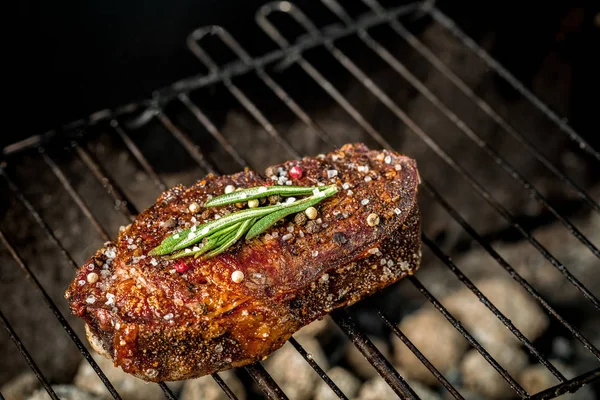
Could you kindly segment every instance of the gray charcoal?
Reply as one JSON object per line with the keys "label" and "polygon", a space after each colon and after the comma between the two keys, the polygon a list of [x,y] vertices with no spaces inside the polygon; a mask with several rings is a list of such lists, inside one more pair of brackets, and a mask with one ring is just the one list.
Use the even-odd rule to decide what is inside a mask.
{"label": "gray charcoal", "polygon": [[[107,377],[124,400],[136,400],[140,399],[149,400],[164,400],[164,393],[157,383],[148,383],[125,372],[121,369],[113,366],[112,361],[104,357],[92,352],[94,358]],[[76,386],[100,397],[108,400],[113,398],[98,376],[87,361],[83,360],[73,382]],[[183,382],[169,382],[168,385],[171,389],[176,391],[182,386]]]}
{"label": "gray charcoal", "polygon": [[[288,341],[284,346],[268,357],[264,364],[265,368],[271,375],[290,399],[307,400],[312,397],[319,377],[313,369]],[[322,369],[327,370],[329,367],[327,359],[318,341],[308,336],[301,336],[296,338],[303,347],[319,365]]]}
{"label": "gray charcoal", "polygon": [[[71,385],[53,385],[52,388],[57,396],[62,400],[102,400],[102,397],[97,396],[93,394]],[[45,389],[42,388],[33,393],[27,400],[51,400],[51,398]]]}
{"label": "gray charcoal", "polygon": [[[435,309],[426,306],[403,319],[398,327],[443,375],[458,365],[462,356],[469,345],[459,332]],[[396,336],[392,334],[392,339],[396,363],[405,371],[408,377],[430,385],[439,385],[438,381],[433,375]]]}
{"label": "gray charcoal", "polygon": [[25,372],[0,387],[0,391],[6,400],[24,400],[37,389],[41,384],[33,372]]}
{"label": "gray charcoal", "polygon": [[[347,346],[345,356],[346,360],[356,374],[363,379],[369,379],[379,375],[371,364],[359,350],[351,342]],[[385,341],[380,338],[373,336],[369,336],[369,338],[386,359],[390,360],[391,356],[389,346]]]}
{"label": "gray charcoal", "polygon": [[[328,375],[341,391],[349,398],[354,398],[356,395],[361,385],[360,381],[351,372],[341,367],[332,367],[327,373]],[[339,398],[325,382],[321,380],[318,384],[314,396],[314,400],[337,400]]]}
{"label": "gray charcoal", "polygon": [[[380,375],[365,382],[360,389],[357,399],[360,400],[367,400],[398,399],[400,398],[390,387]],[[421,400],[441,400],[440,396],[425,385],[410,379],[406,379],[407,383],[413,390]]]}
{"label": "gray charcoal", "polygon": [[[531,394],[535,394],[550,387],[554,386],[560,383],[556,377],[542,364],[536,364],[526,367],[521,373],[518,380],[526,391]],[[596,398],[592,390],[589,386],[585,386],[573,393],[567,393],[555,398],[559,400],[595,400]],[[570,367],[557,360],[548,360],[568,379],[573,379],[576,375],[575,371]]]}
{"label": "gray charcoal", "polygon": [[[180,400],[194,400],[198,399],[207,400],[227,400],[228,398],[225,393],[211,376],[205,376],[200,378],[189,380],[185,382],[181,393]],[[237,397],[240,400],[246,400],[246,392],[242,383],[232,370],[228,370],[218,374]]]}
{"label": "gray charcoal", "polygon": [[[468,352],[462,360],[461,367],[465,387],[492,399],[505,399],[514,397],[515,392],[502,377],[477,351],[473,349]],[[486,349],[511,376],[517,377],[527,364],[527,356],[523,351],[518,348],[501,344],[486,346]]]}
{"label": "gray charcoal", "polygon": [[[481,292],[528,338],[533,341],[539,337],[547,327],[549,323],[548,318],[536,301],[513,280],[498,278],[491,278],[474,282]],[[470,289],[465,288],[445,298],[442,302],[453,316],[459,320],[463,325],[482,345],[492,344],[518,344],[519,341],[506,327],[474,294]]]}

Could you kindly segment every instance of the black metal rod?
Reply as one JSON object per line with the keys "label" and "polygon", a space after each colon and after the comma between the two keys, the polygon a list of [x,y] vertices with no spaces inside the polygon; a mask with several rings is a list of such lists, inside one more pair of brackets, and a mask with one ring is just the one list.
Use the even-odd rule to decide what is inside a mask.
{"label": "black metal rod", "polygon": [[88,219],[93,225],[103,239],[105,241],[109,241],[110,237],[108,233],[93,214],[87,204],[73,187],[69,180],[55,162],[50,157],[45,151],[42,154],[43,159],[50,168],[54,174],[59,180],[69,195]]}
{"label": "black metal rod", "polygon": [[[495,199],[491,195],[471,174],[463,168],[453,159],[425,132],[354,63],[330,41],[325,41],[325,46],[336,59],[367,89],[375,96],[407,126],[432,150],[453,169],[500,215],[516,229],[557,269],[600,311],[600,300],[592,293],[558,260],[540,243],[515,220],[513,215]],[[384,137],[370,125],[359,112],[344,99],[328,80],[323,77],[316,69],[301,56],[297,56],[297,62],[326,92],[332,96],[345,111],[383,146],[388,149],[393,149]],[[278,3],[269,3],[265,12],[265,6],[259,10],[257,19],[260,26],[277,44],[284,48],[289,43],[267,18],[268,14],[273,11],[284,11],[273,5]],[[320,32],[308,18],[293,4],[284,9],[311,35],[321,36]]]}
{"label": "black metal rod", "polygon": [[326,144],[331,144],[332,140],[328,134],[315,122],[309,116],[289,95],[276,81],[272,79],[262,66],[256,65],[255,62],[241,45],[224,29],[220,27],[212,27],[209,29],[201,28],[192,33],[188,42],[188,46],[192,52],[198,56],[198,58],[209,63],[212,71],[216,70],[214,63],[206,53],[197,43],[202,37],[208,33],[214,34],[219,36],[224,44],[245,64],[255,66],[254,71],[261,80],[307,127],[317,134],[320,139]]}
{"label": "black metal rod", "polygon": [[457,26],[455,22],[444,14],[437,7],[433,7],[427,11],[439,24],[443,26],[462,42],[468,48],[497,73],[501,76],[515,89],[551,120],[573,141],[577,144],[579,148],[592,156],[598,161],[600,161],[600,153],[596,150],[588,143],[562,118],[554,112],[543,102],[528,89],[506,69]]}
{"label": "black metal rod", "polygon": [[161,191],[165,191],[167,188],[166,184],[153,168],[147,159],[143,154],[139,148],[127,134],[123,130],[119,124],[117,120],[113,119],[110,124],[114,129],[121,139],[129,151],[134,157],[138,162],[145,172],[154,182],[158,186]]}
{"label": "black metal rod", "polygon": [[531,285],[528,281],[521,277],[515,269],[480,235],[475,230],[444,198],[432,185],[423,179],[422,185],[427,191],[472,238],[479,243],[494,260],[518,283],[545,309],[553,316],[578,340],[582,343],[584,347],[594,354],[594,356],[600,360],[600,351],[575,328],[562,317]]}
{"label": "black metal rod", "polygon": [[[389,26],[413,48],[427,60],[443,75],[457,87],[464,95],[475,103],[479,108],[523,146],[541,163],[560,180],[572,188],[585,203],[593,210],[600,214],[600,205],[593,199],[588,194],[585,190],[562,172],[530,141],[526,137],[495,111],[492,107],[479,96],[456,74],[422,42],[397,20],[389,16]],[[363,0],[363,2],[380,15],[387,15],[385,10],[378,4],[376,0]]]}
{"label": "black metal rod", "polygon": [[404,333],[383,314],[381,310],[376,310],[388,328],[392,330],[395,335],[399,338],[420,361],[448,391],[455,399],[460,399],[464,400],[463,396],[455,389],[452,385],[437,369],[425,356],[408,338]]}
{"label": "black metal rod", "polygon": [[5,235],[4,231],[0,227],[0,240],[7,249],[13,258],[42,296],[47,305],[60,323],[83,356],[90,364],[108,390],[115,399],[122,399],[118,393],[93,358],[73,329],[64,317],[54,302],[21,257]]}
{"label": "black metal rod", "polygon": [[288,341],[293,345],[298,352],[310,365],[321,378],[331,389],[340,399],[349,400],[345,395],[327,374],[314,360],[310,354],[306,351],[294,337],[291,337]]}
{"label": "black metal rod", "polygon": [[418,396],[377,348],[359,328],[350,316],[346,310],[336,310],[331,315],[333,319],[344,332],[380,375],[394,391],[398,395],[405,399],[419,399]]}
{"label": "black metal rod", "polygon": [[0,309],[0,323],[3,325],[9,336],[16,346],[21,354],[25,359],[27,363],[35,375],[49,395],[53,400],[59,400],[58,396],[55,393],[50,384],[33,359],[29,353],[19,337],[16,333],[7,319]]}
{"label": "black metal rod", "polygon": [[195,143],[176,126],[173,123],[163,112],[157,110],[156,117],[163,125],[184,148],[196,163],[206,172],[215,174],[218,173],[218,168],[210,163],[204,155],[199,146]]}
{"label": "black metal rod", "polygon": [[213,373],[212,376],[215,381],[227,396],[230,400],[238,400],[237,396],[235,394],[227,385],[224,381],[217,373]]}
{"label": "black metal rod", "polygon": [[422,234],[422,240],[432,251],[441,262],[446,265],[451,272],[468,288],[472,291],[483,304],[487,307],[528,350],[531,354],[553,374],[561,383],[567,380],[562,373],[555,368],[533,345],[523,334],[474,284],[470,279],[465,276],[462,272],[446,254],[429,238],[424,234]]}
{"label": "black metal rod", "polygon": [[163,382],[159,382],[158,384],[161,389],[162,389],[165,396],[168,400],[177,400],[177,398],[168,386]]}
{"label": "black metal rod", "polygon": [[600,379],[600,368],[597,368],[589,372],[580,375],[564,383],[551,387],[530,397],[531,400],[542,400],[555,398],[566,393],[573,393],[581,387],[596,380]]}
{"label": "black metal rod", "polygon": [[191,100],[186,94],[179,95],[179,99],[205,128],[218,142],[235,161],[239,165],[244,166],[248,164],[246,160],[242,157],[232,145],[209,119]]}
{"label": "black metal rod", "polygon": [[509,374],[507,370],[502,367],[498,363],[462,325],[459,321],[451,315],[448,311],[422,284],[415,276],[409,276],[408,278],[411,282],[432,304],[461,334],[480,354],[503,378],[521,398],[527,398],[528,394],[522,386]]}
{"label": "black metal rod", "polygon": [[4,178],[10,190],[14,193],[17,198],[25,207],[29,213],[43,230],[48,237],[51,243],[57,247],[64,258],[70,264],[73,269],[77,269],[78,267],[77,263],[72,259],[66,249],[56,237],[46,222],[37,211],[16,185],[5,171],[0,164],[0,175],[4,176]]}
{"label": "black metal rod", "polygon": [[89,152],[77,144],[74,147],[79,157],[100,183],[105,189],[108,194],[112,197],[116,204],[116,208],[130,221],[133,221],[134,217],[133,216],[138,214],[138,210],[130,200],[126,196],[122,190],[118,185],[110,183],[111,181],[108,177],[108,175],[101,166]]}
{"label": "black metal rod", "polygon": [[277,384],[260,363],[256,363],[248,366],[244,368],[258,385],[265,395],[267,395],[269,399],[278,400],[288,400],[288,398]]}

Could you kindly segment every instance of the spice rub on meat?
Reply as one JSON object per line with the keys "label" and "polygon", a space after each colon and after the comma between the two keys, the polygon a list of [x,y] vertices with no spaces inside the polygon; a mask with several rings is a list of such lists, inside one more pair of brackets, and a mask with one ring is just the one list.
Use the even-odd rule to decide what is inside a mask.
{"label": "spice rub on meat", "polygon": [[[281,347],[294,332],[336,308],[348,306],[412,273],[419,267],[421,258],[420,223],[417,195],[419,177],[415,160],[393,152],[369,150],[364,144],[349,144],[328,154],[291,161],[268,168],[265,177],[249,170],[228,176],[209,175],[189,188],[178,186],[163,193],[155,204],[141,213],[133,223],[121,230],[115,242],[107,242],[79,271],[65,294],[73,313],[85,321],[89,340],[94,349],[112,360],[125,371],[147,381],[168,381],[192,378],[258,361]],[[240,188],[264,185],[291,185],[302,186],[338,185],[338,192],[315,206],[318,214],[311,219],[292,214],[250,241],[240,240],[224,252],[209,259],[186,257],[170,260],[165,257],[148,255],[166,236],[239,210],[236,204],[210,208],[201,207],[206,200],[222,194],[228,185]]]}

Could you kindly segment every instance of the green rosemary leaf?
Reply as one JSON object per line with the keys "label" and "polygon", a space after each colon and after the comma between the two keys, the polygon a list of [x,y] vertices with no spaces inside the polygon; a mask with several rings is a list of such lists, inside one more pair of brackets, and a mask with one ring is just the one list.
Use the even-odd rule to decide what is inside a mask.
{"label": "green rosemary leaf", "polygon": [[217,220],[211,221],[193,228],[187,229],[168,237],[162,241],[160,245],[150,251],[148,255],[165,255],[177,250],[180,250],[199,242],[204,238],[227,227],[251,218],[261,217],[275,210],[282,208],[284,204],[270,206],[243,210],[229,214]]}
{"label": "green rosemary leaf", "polygon": [[291,196],[309,195],[314,191],[316,187],[290,186],[261,186],[238,190],[234,192],[217,196],[205,202],[204,207],[210,207],[221,206],[241,202],[245,202],[249,200],[267,197],[272,195]]}
{"label": "green rosemary leaf", "polygon": [[239,228],[237,232],[233,235],[229,235],[225,241],[220,242],[217,248],[206,254],[205,258],[213,257],[225,251],[232,245],[242,237],[248,230],[257,219],[253,219],[251,220],[246,220],[245,222],[241,223]]}
{"label": "green rosemary leaf", "polygon": [[189,249],[189,248],[171,255],[167,256],[166,259],[170,260],[185,257],[193,256],[197,257],[209,251],[217,246],[218,238],[209,237],[199,246],[197,250]]}
{"label": "green rosemary leaf", "polygon": [[288,215],[306,210],[307,208],[316,204],[326,198],[331,196],[336,193],[339,189],[335,186],[322,187],[323,190],[312,196],[295,202],[284,208],[268,214],[257,221],[248,232],[246,236],[246,240],[252,239],[265,231],[278,221]]}

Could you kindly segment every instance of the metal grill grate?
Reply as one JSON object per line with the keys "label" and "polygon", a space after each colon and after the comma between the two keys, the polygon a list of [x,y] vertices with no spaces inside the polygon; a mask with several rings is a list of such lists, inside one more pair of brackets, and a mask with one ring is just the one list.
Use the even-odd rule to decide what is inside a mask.
{"label": "metal grill grate", "polygon": [[[389,111],[404,124],[449,167],[461,176],[473,190],[542,254],[596,309],[600,310],[598,298],[516,220],[514,216],[481,185],[474,176],[447,153],[335,43],[341,38],[356,37],[436,108],[544,207],[595,256],[600,258],[600,251],[568,218],[564,216],[514,167],[461,119],[402,63],[369,33],[370,28],[387,25],[507,133],[516,140],[560,181],[569,187],[594,212],[600,214],[600,206],[585,190],[563,173],[523,135],[510,124],[401,23],[399,18],[407,15],[421,17],[427,15],[442,26],[529,101],[596,162],[600,160],[600,153],[592,148],[566,123],[492,58],[438,9],[428,2],[386,9],[373,0],[362,0],[370,12],[354,18],[335,0],[321,0],[342,23],[331,29],[321,29],[297,7],[286,1],[267,4],[256,13],[257,23],[280,48],[260,57],[253,57],[223,28],[213,26],[199,29],[190,35],[187,46],[208,69],[208,74],[183,80],[155,93],[154,99],[109,111],[102,111],[57,131],[53,131],[6,147],[3,152],[6,163],[0,167],[0,172],[11,193],[27,210],[43,230],[49,242],[58,249],[74,269],[77,263],[53,230],[7,171],[6,165],[13,163],[28,149],[37,148],[39,155],[103,240],[110,240],[108,232],[48,150],[59,137],[73,139],[71,151],[95,178],[104,186],[127,220],[132,221],[138,211],[125,192],[88,147],[81,135],[95,125],[101,126],[106,122],[144,172],[161,192],[168,187],[127,131],[136,129],[153,120],[158,121],[204,172],[221,173],[192,138],[170,119],[164,107],[178,101],[189,111],[240,168],[250,165],[188,94],[208,86],[221,84],[289,156],[299,158],[302,154],[281,135],[267,116],[233,81],[234,77],[254,74],[297,118],[318,135],[325,145],[335,142],[267,71],[266,67],[278,63],[285,65],[296,64],[366,132],[383,148],[393,149],[388,141],[303,54],[310,49],[323,48]],[[497,309],[432,239],[423,234],[423,242],[431,251],[514,335],[536,360],[545,366],[560,383],[539,393],[528,393],[484,348],[414,275],[407,279],[460,333],[502,377],[520,398],[545,399],[576,390],[586,384],[600,378],[600,367],[569,380]],[[546,301],[450,204],[429,181],[423,180],[423,188],[497,263],[599,361],[600,351]],[[395,392],[403,398],[418,398],[414,391],[362,331],[346,310],[333,312],[332,318]],[[50,310],[115,398],[121,398],[11,241],[7,233],[0,229],[0,241],[42,296]],[[464,398],[381,310],[376,310],[382,320],[431,372],[455,399]],[[30,354],[0,309],[0,321],[52,399],[58,398]],[[222,66],[217,65],[199,43],[208,35],[216,35],[228,49],[236,55],[237,60]],[[259,363],[245,368],[267,397],[277,399],[288,398]],[[306,32],[294,44],[283,35],[272,20],[274,13],[285,13]],[[347,398],[335,384],[294,338],[291,343],[339,398]],[[230,399],[237,398],[219,376],[214,374],[214,378]],[[124,127],[117,121],[124,116],[131,117],[135,113],[139,116]],[[161,383],[165,396],[172,400],[175,396],[166,385]]]}

